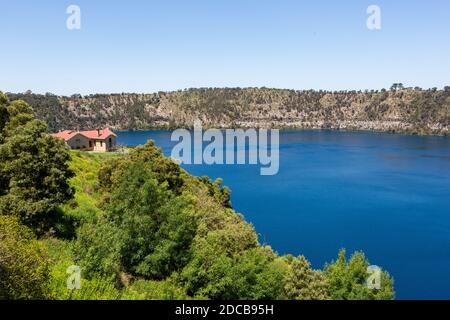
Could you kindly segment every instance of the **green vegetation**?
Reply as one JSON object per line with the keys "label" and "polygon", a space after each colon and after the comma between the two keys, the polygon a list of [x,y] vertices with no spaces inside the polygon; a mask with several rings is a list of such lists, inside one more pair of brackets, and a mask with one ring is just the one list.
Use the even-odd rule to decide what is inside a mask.
{"label": "green vegetation", "polygon": [[[222,186],[220,179],[214,182],[206,177],[193,177],[169,159],[151,141],[124,154],[98,154],[70,151],[57,139],[45,135],[45,125],[32,116],[30,107],[22,101],[10,103],[4,95],[0,95],[2,118],[0,136],[0,205],[0,299],[284,299],[394,299],[393,282],[387,272],[382,272],[381,289],[369,289],[366,285],[368,261],[362,253],[355,253],[347,263],[343,250],[335,262],[325,266],[324,270],[313,270],[305,257],[280,256],[269,247],[260,245],[254,227],[232,209],[230,203],[230,191]],[[81,290],[67,290],[68,267],[78,265],[82,269]]]}
{"label": "green vegetation", "polygon": [[355,252],[347,263],[344,249],[339,254],[337,261],[329,265],[325,266],[325,275],[327,279],[332,299],[343,299],[347,300],[364,299],[370,299],[379,300],[390,299],[393,295],[393,283],[391,278],[386,273],[382,272],[380,280],[380,290],[371,290],[365,285],[365,281],[367,278],[367,269],[369,264],[362,252]]}
{"label": "green vegetation", "polygon": [[326,278],[321,271],[312,270],[310,264],[303,255],[297,258],[293,258],[290,262],[290,267],[286,276],[286,283],[285,287],[286,293],[286,297],[290,299],[301,300],[321,300],[330,299],[330,294],[334,294],[330,287]]}
{"label": "green vegetation", "polygon": [[114,153],[88,153],[80,151],[71,151],[71,160],[69,163],[69,169],[76,173],[69,181],[69,183],[73,188],[75,190],[74,199],[60,206],[66,215],[75,221],[84,221],[84,220],[98,215],[101,211],[96,204],[101,200],[102,195],[99,189],[99,183],[97,174],[105,160],[119,156]]}
{"label": "green vegetation", "polygon": [[22,225],[16,217],[0,215],[0,299],[44,299],[50,297],[49,292],[48,283],[49,275],[48,271],[49,263],[45,248],[42,244],[35,240],[35,237],[30,229]]}
{"label": "green vegetation", "polygon": [[0,100],[3,111],[0,133],[0,214],[17,216],[25,224],[33,228],[39,235],[49,231],[54,227],[64,218],[57,209],[60,204],[72,198],[73,191],[68,183],[68,179],[73,176],[67,165],[70,158],[67,147],[63,141],[53,138],[46,134],[47,127],[44,122],[34,119],[33,112],[30,106],[24,102],[19,100],[10,103],[1,92]]}
{"label": "green vegetation", "polygon": [[50,298],[57,300],[116,300],[121,298],[122,294],[120,290],[116,288],[115,283],[109,279],[105,279],[100,277],[88,279],[82,276],[79,290],[67,290],[67,280],[69,276],[67,272],[69,267],[77,264],[73,257],[72,249],[74,242],[53,238],[41,240],[43,245],[47,248],[50,264],[48,273],[49,277],[48,286],[51,293]]}

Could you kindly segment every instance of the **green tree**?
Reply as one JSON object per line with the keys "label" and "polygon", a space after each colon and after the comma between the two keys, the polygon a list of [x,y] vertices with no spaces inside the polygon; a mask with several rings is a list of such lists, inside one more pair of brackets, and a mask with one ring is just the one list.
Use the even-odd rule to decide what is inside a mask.
{"label": "green tree", "polygon": [[235,261],[230,271],[231,279],[233,284],[230,291],[225,293],[226,298],[235,299],[268,300],[284,299],[283,281],[287,270],[286,266],[269,247],[260,247],[248,250],[242,253],[241,257],[235,257]]}
{"label": "green tree", "polygon": [[74,244],[73,251],[75,260],[82,267],[83,275],[90,279],[99,276],[115,280],[119,278],[120,274],[123,270],[121,263],[121,253],[124,239],[123,230],[117,228],[114,224],[103,217],[84,223],[77,231],[77,240]]}
{"label": "green tree", "polygon": [[180,194],[185,181],[182,176],[182,171],[179,166],[179,165],[164,156],[160,148],[157,148],[152,140],[149,140],[145,145],[137,147],[131,154],[131,161],[137,162],[140,161],[146,164],[150,168],[148,168],[160,184],[166,182],[169,190],[176,194]]}
{"label": "green tree", "polygon": [[158,183],[158,173],[154,173],[154,163],[143,161],[139,159],[128,168],[122,176],[119,183],[111,194],[111,201],[107,209],[108,216],[116,223],[118,227],[126,232],[122,260],[127,270],[152,278],[160,278],[168,276],[172,272],[183,266],[187,261],[189,253],[188,249],[196,230],[195,213],[189,201],[189,197],[174,195],[169,189],[169,182]]}
{"label": "green tree", "polygon": [[229,188],[227,187],[223,187],[221,186],[223,181],[219,178],[214,182],[213,182],[206,176],[202,176],[204,177],[199,177],[199,180],[208,188],[208,192],[210,196],[216,199],[223,207],[227,208],[231,208],[231,204],[230,200],[231,192]]}
{"label": "green tree", "polygon": [[2,141],[2,132],[5,126],[8,121],[9,115],[7,109],[8,97],[0,91],[0,144]]}
{"label": "green tree", "polygon": [[6,216],[0,216],[0,300],[5,299],[45,299],[49,297],[48,282],[48,269],[49,263],[46,251],[42,245],[34,239],[33,231],[22,225],[16,217]]}
{"label": "green tree", "polygon": [[[0,144],[0,215],[16,215],[22,222],[31,227],[39,234],[49,230],[61,217],[57,209],[60,204],[72,198],[73,192],[67,181],[73,175],[68,166],[70,155],[68,148],[63,141],[49,136],[46,132],[46,125],[41,121],[35,119],[31,107],[23,101],[15,101],[11,103],[7,102],[2,104],[3,112],[6,104],[7,117],[2,129],[2,137]],[[0,100],[5,101],[2,97]]]}
{"label": "green tree", "polygon": [[334,262],[325,266],[324,274],[329,285],[329,292],[331,299],[336,300],[390,300],[394,298],[393,281],[389,274],[385,271],[381,271],[380,278],[380,288],[376,288],[370,289],[366,283],[369,277],[368,268],[370,265],[362,252],[355,252],[347,263],[345,250],[340,250],[338,259]]}
{"label": "green tree", "polygon": [[185,287],[191,296],[201,298],[230,300],[235,299],[283,299],[283,280],[288,266],[268,247],[260,247],[256,240],[256,234],[251,226],[237,219],[226,220],[225,224],[216,230],[211,230],[204,236],[198,234],[192,249],[192,258],[189,264],[185,267],[180,275],[180,281]]}
{"label": "green tree", "polygon": [[321,271],[315,270],[312,269],[310,264],[303,255],[293,259],[286,277],[286,282],[285,286],[286,296],[288,299],[299,300],[324,300],[329,298],[328,293],[328,285]]}

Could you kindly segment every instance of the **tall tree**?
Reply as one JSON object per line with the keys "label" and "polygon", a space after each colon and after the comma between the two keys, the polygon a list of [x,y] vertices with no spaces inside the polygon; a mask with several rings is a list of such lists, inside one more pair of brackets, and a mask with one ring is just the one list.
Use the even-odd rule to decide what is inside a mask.
{"label": "tall tree", "polygon": [[9,102],[2,97],[2,111],[8,113],[1,118],[6,120],[2,125],[0,148],[0,215],[13,215],[19,217],[22,222],[31,227],[38,233],[48,231],[58,218],[57,206],[72,198],[73,192],[67,181],[74,174],[69,170],[68,163],[70,156],[69,150],[63,141],[49,136],[46,131],[46,124],[34,118],[33,110],[27,103],[20,101]]}

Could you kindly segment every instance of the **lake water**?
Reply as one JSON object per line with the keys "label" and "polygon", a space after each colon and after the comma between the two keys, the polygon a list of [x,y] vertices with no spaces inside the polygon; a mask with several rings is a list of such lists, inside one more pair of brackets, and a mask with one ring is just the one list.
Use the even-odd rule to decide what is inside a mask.
{"label": "lake water", "polygon": [[[315,268],[322,268],[324,263],[335,259],[340,248],[346,248],[348,252],[363,250],[371,263],[381,266],[394,276],[397,299],[450,299],[450,138],[438,137],[422,137],[376,133],[355,132],[311,131],[284,131],[280,133],[280,170],[276,176],[260,176],[259,166],[201,165],[183,166],[193,175],[206,175],[213,179],[220,177],[232,191],[232,206],[245,216],[246,220],[254,224],[262,242],[267,242],[279,253],[304,254],[312,263]],[[130,146],[143,144],[149,139],[153,139],[166,155],[170,155],[171,149],[176,143],[170,141],[170,131],[148,131],[142,132],[118,132],[118,142]]]}

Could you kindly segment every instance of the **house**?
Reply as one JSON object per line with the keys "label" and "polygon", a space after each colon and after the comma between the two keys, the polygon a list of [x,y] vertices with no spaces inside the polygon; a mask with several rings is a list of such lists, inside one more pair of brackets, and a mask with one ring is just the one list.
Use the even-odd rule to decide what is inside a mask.
{"label": "house", "polygon": [[77,131],[65,130],[57,133],[49,134],[52,136],[64,139],[67,144],[74,150],[94,151],[101,152],[106,152],[114,150],[116,146],[116,139],[117,137],[115,133],[108,129],[98,129],[100,130],[81,131]]}

